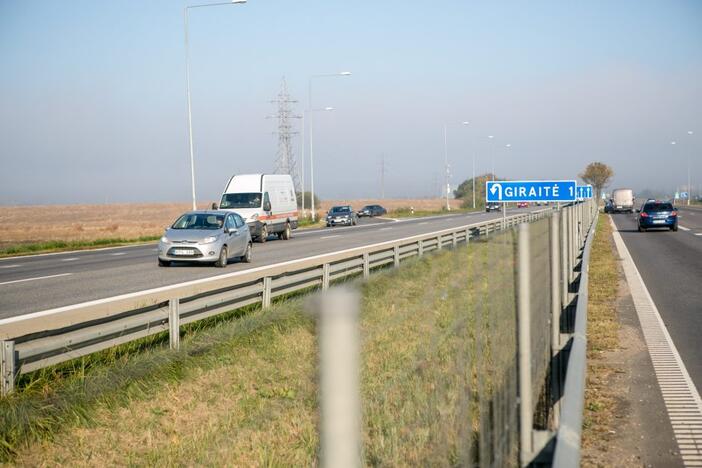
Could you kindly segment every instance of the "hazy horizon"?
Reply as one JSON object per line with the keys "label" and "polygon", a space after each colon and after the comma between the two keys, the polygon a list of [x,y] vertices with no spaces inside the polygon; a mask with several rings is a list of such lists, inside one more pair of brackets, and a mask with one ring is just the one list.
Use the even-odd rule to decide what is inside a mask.
{"label": "hazy horizon", "polygon": [[[476,175],[492,171],[508,179],[573,179],[592,161],[603,161],[615,170],[611,187],[622,186],[668,194],[687,183],[688,160],[694,193],[699,194],[702,176],[702,3],[691,1],[635,1],[570,4],[547,2],[484,4],[450,1],[435,5],[398,1],[343,4],[313,1],[247,3],[190,10],[191,82],[197,201],[216,201],[232,173],[272,172],[277,149],[276,122],[265,117],[276,112],[273,103],[284,75],[298,115],[306,107],[308,79],[312,74],[351,71],[353,76],[314,80],[313,107],[333,106],[336,111],[314,114],[315,185],[321,199],[377,198],[380,194],[380,160],[384,156],[387,167],[385,193],[387,198],[438,196],[444,169],[444,123],[448,126],[448,154],[452,188],[471,176],[472,157],[476,157]],[[7,0],[0,6],[0,162],[0,205],[190,201],[190,165],[187,136],[183,7],[194,2],[56,2]],[[300,135],[294,138],[295,157],[300,165]]]}

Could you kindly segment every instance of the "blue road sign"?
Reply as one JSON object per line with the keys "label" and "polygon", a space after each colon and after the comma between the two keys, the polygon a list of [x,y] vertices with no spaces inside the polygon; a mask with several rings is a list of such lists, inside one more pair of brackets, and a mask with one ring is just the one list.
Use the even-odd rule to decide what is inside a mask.
{"label": "blue road sign", "polygon": [[566,202],[575,201],[577,197],[576,189],[577,185],[574,180],[558,180],[554,181],[486,181],[486,202],[535,202],[539,201],[546,202]]}
{"label": "blue road sign", "polygon": [[588,185],[584,186],[577,186],[577,197],[580,199],[588,199],[593,198],[593,189],[591,185]]}

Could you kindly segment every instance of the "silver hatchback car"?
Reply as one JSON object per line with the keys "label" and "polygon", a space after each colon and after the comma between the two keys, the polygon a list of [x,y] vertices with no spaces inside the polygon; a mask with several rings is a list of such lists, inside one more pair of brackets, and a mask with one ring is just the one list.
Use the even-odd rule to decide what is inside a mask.
{"label": "silver hatchback car", "polygon": [[180,216],[171,227],[167,229],[159,244],[158,251],[158,266],[168,266],[174,261],[179,261],[211,263],[218,267],[226,266],[230,258],[237,257],[242,261],[248,263],[252,260],[252,241],[248,226],[238,213],[218,211],[191,211]]}

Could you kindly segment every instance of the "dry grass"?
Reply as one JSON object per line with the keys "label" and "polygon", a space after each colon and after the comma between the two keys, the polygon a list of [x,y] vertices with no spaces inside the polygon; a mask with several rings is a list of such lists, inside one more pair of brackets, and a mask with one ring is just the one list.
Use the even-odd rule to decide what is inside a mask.
{"label": "dry grass", "polygon": [[588,341],[588,363],[583,434],[583,448],[601,445],[607,438],[612,427],[617,395],[613,394],[608,383],[616,369],[604,359],[605,353],[618,349],[619,345],[618,337],[619,327],[616,307],[620,276],[617,260],[617,255],[612,237],[612,229],[607,215],[601,215],[591,254],[589,273]]}
{"label": "dry grass", "polygon": [[[18,466],[121,466],[128,465],[193,466],[229,464],[239,466],[315,466],[318,447],[317,428],[316,341],[313,321],[303,313],[303,301],[295,298],[268,311],[250,314],[196,338],[211,347],[202,352],[190,352],[189,339],[184,340],[181,362],[172,368],[177,375],[168,380],[138,376],[124,388],[117,388],[82,406],[83,418],[67,419],[65,424],[38,442],[21,447],[14,461]],[[465,390],[479,370],[471,358],[475,321],[465,306],[472,301],[470,287],[481,264],[466,268],[487,245],[477,242],[470,248],[426,257],[395,271],[379,275],[363,285],[362,335],[363,339],[362,399],[364,403],[364,457],[367,464],[389,466],[429,466],[457,464],[462,446],[478,426],[465,399]],[[137,366],[145,357],[136,355],[125,361],[125,366]],[[83,380],[75,388],[90,387],[90,375],[78,377]]]}
{"label": "dry grass", "polygon": [[[0,250],[18,245],[42,243],[50,241],[77,241],[88,242],[100,239],[136,239],[141,237],[162,235],[164,228],[171,224],[180,214],[190,209],[189,203],[136,203],[132,204],[12,206],[0,206]],[[320,216],[335,204],[349,204],[358,209],[367,204],[380,203],[390,211],[399,208],[413,206],[416,210],[439,211],[446,201],[442,199],[418,199],[372,200],[342,200],[324,201],[319,208]],[[460,201],[452,200],[452,206],[459,208]],[[199,208],[207,208],[210,204],[202,204]]]}

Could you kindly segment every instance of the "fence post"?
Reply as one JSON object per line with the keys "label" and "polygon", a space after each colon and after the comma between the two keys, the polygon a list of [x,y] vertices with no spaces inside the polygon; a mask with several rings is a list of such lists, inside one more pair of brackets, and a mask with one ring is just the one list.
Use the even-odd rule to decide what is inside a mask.
{"label": "fence post", "polygon": [[370,275],[370,270],[369,253],[364,253],[363,256],[363,277],[364,279],[368,279]]}
{"label": "fence post", "polygon": [[423,256],[424,252],[424,241],[420,239],[418,242],[418,255],[419,257]]}
{"label": "fence post", "polygon": [[457,233],[454,231],[452,234],[452,245],[454,249],[456,247],[458,242],[457,237]]}
{"label": "fence post", "polygon": [[0,366],[1,390],[0,395],[7,395],[13,392],[14,390],[15,379],[17,370],[14,341],[0,341]]}
{"label": "fence post", "polygon": [[169,316],[168,320],[169,324],[169,341],[171,350],[179,350],[180,342],[180,327],[179,304],[179,298],[173,298],[169,300]]}
{"label": "fence post", "polygon": [[395,245],[393,249],[394,267],[397,268],[400,266],[400,258],[399,245]]}
{"label": "fence post", "polygon": [[442,235],[440,235],[436,237],[437,243],[437,250],[441,250],[442,248]]}
{"label": "fence post", "polygon": [[470,237],[471,237],[470,233],[470,229],[466,229],[465,234],[465,241],[467,246],[470,242]]}
{"label": "fence post", "polygon": [[560,271],[561,275],[561,292],[562,308],[564,311],[568,303],[568,293],[569,287],[568,280],[567,239],[567,208],[562,208],[561,213],[559,239],[560,237],[560,257],[561,267]]}
{"label": "fence post", "polygon": [[523,223],[519,226],[518,239],[518,302],[517,306],[518,346],[518,360],[520,425],[519,429],[520,439],[520,458],[521,466],[527,466],[533,451],[533,428],[531,366],[531,343],[530,326],[531,322],[530,303],[530,274],[529,223]]}
{"label": "fence post", "polygon": [[360,299],[358,294],[347,289],[335,288],[318,297],[314,303],[318,323],[320,372],[320,466],[327,468],[348,468],[361,466],[360,425],[359,342],[358,320]]}
{"label": "fence post", "polygon": [[271,306],[272,290],[272,277],[263,277],[263,287],[262,308],[266,309]]}
{"label": "fence post", "polygon": [[330,284],[330,264],[325,262],[322,266],[322,290],[324,291],[328,289]]}
{"label": "fence post", "polygon": [[559,267],[560,267],[559,213],[555,212],[550,219],[550,254],[551,286],[551,347],[552,365],[550,374],[551,376],[551,393],[556,397],[553,414],[554,420],[554,427],[558,427],[559,421],[560,406],[558,402],[560,401],[560,365],[557,361],[560,350],[560,323],[561,303],[560,290],[561,292]]}

